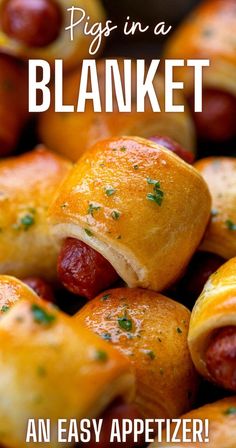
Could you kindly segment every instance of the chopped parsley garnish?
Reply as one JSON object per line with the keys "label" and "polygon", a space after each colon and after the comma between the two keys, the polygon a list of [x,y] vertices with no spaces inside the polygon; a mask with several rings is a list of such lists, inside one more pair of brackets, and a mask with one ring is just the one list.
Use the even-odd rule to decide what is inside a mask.
{"label": "chopped parsley garnish", "polygon": [[150,178],[150,177],[147,178],[147,182],[149,185],[153,185],[158,187],[159,189],[160,187],[160,182]]}
{"label": "chopped parsley garnish", "polygon": [[114,220],[118,220],[119,219],[121,214],[119,214],[121,213],[115,210],[113,210],[113,213],[112,211],[111,215]]}
{"label": "chopped parsley garnish", "polygon": [[108,359],[108,355],[106,351],[102,350],[98,349],[100,350],[96,350],[95,355],[95,360],[102,362],[106,362]]}
{"label": "chopped parsley garnish", "polygon": [[204,29],[202,33],[204,37],[205,36],[208,37],[208,36],[212,36],[213,34],[213,30],[209,28],[207,29],[208,28]]}
{"label": "chopped parsley garnish", "polygon": [[109,333],[104,333],[101,335],[104,340],[111,340],[111,334]]}
{"label": "chopped parsley garnish", "polygon": [[101,301],[105,301],[109,299],[111,295],[112,294],[106,294],[101,297]]}
{"label": "chopped parsley garnish", "polygon": [[21,218],[20,222],[23,227],[25,231],[29,229],[35,222],[35,220],[34,216],[31,215],[33,214],[26,214]]}
{"label": "chopped parsley garnish", "polygon": [[38,366],[37,368],[37,372],[38,376],[42,377],[46,376],[46,372],[47,373],[45,368],[42,366]]}
{"label": "chopped parsley garnish", "polygon": [[236,407],[230,407],[224,411],[224,414],[227,415],[236,415]]}
{"label": "chopped parsley garnish", "polygon": [[111,187],[107,187],[109,188],[105,188],[105,194],[109,197],[113,195],[113,193],[114,195],[116,191],[117,190]]}
{"label": "chopped parsley garnish", "polygon": [[152,360],[156,359],[155,358],[155,353],[151,350],[147,350],[146,352],[148,357]]}
{"label": "chopped parsley garnish", "polygon": [[56,316],[50,313],[37,304],[32,304],[31,309],[34,319],[35,322],[39,324],[46,325],[50,325],[56,320]]}
{"label": "chopped parsley garnish", "polygon": [[126,331],[131,331],[132,329],[132,320],[127,317],[126,312],[123,317],[119,317],[118,320],[118,324],[120,328]]}
{"label": "chopped parsley garnish", "polygon": [[161,206],[163,199],[163,192],[160,190],[158,194],[154,193],[156,194],[148,193],[146,197],[147,197],[148,200],[155,202],[160,206]]}
{"label": "chopped parsley garnish", "polygon": [[147,178],[147,182],[149,185],[153,185],[153,193],[148,193],[146,197],[147,199],[156,203],[157,203],[160,207],[163,201],[164,193],[161,189],[159,181],[151,179],[150,177]]}
{"label": "chopped parsley garnish", "polygon": [[139,165],[135,165],[133,166],[134,170],[138,170],[139,169]]}
{"label": "chopped parsley garnish", "polygon": [[177,333],[181,334],[182,332],[181,328],[177,327],[177,330],[176,328]]}
{"label": "chopped parsley garnish", "polygon": [[6,312],[11,308],[7,305],[3,305],[1,308],[1,312],[5,313]]}
{"label": "chopped parsley garnish", "polygon": [[123,152],[125,152],[127,148],[124,146],[123,146],[119,149]]}
{"label": "chopped parsley garnish", "polygon": [[88,214],[91,214],[93,217],[94,212],[100,210],[101,208],[101,206],[97,206],[91,203],[90,202],[88,209]]}
{"label": "chopped parsley garnish", "polygon": [[225,224],[229,230],[234,231],[236,230],[236,225],[232,220],[228,219],[225,221]]}
{"label": "chopped parsley garnish", "polygon": [[93,235],[92,231],[87,228],[84,228],[85,233],[89,236],[92,237]]}

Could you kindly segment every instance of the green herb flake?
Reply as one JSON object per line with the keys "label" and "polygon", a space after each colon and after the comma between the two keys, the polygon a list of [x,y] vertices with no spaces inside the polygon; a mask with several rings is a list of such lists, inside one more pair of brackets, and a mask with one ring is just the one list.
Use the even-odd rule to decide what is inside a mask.
{"label": "green herb flake", "polygon": [[85,233],[90,237],[94,236],[93,235],[92,231],[90,229],[86,228],[84,228]]}
{"label": "green herb flake", "polygon": [[206,37],[209,37],[213,35],[213,30],[209,28],[207,28],[203,30],[202,35]]}
{"label": "green herb flake", "polygon": [[35,322],[39,324],[46,325],[50,325],[56,320],[56,316],[50,313],[37,304],[32,304],[31,309],[34,319]]}
{"label": "green herb flake", "polygon": [[156,359],[155,358],[155,353],[151,350],[149,350],[146,352],[148,357],[152,360]]}
{"label": "green herb flake", "polygon": [[156,194],[148,193],[146,197],[147,199],[156,203],[160,206],[161,206],[163,199],[162,195]]}
{"label": "green herb flake", "polygon": [[133,166],[134,170],[138,170],[139,168],[139,164],[138,166],[137,164]]}
{"label": "green herb flake", "polygon": [[33,214],[26,214],[21,218],[20,222],[26,232],[33,224],[34,226],[35,220],[34,216],[31,215]]}
{"label": "green herb flake", "polygon": [[156,180],[154,180],[149,177],[147,179],[147,183],[150,185],[154,185],[155,187],[160,188],[160,182]]}
{"label": "green herb flake", "polygon": [[90,202],[87,213],[92,215],[93,216],[94,216],[94,212],[95,212],[101,209],[101,206],[97,206],[91,203]]}
{"label": "green herb flake", "polygon": [[123,146],[119,149],[123,152],[124,152],[128,149],[124,146]]}
{"label": "green herb flake", "polygon": [[111,187],[107,188],[105,188],[105,194],[109,197],[115,194],[116,193],[116,189],[115,189]]}
{"label": "green herb flake", "polygon": [[225,224],[230,231],[235,231],[236,229],[236,225],[232,220],[228,219],[225,221]]}
{"label": "green herb flake", "polygon": [[119,220],[121,213],[115,210],[113,210],[111,214],[111,215],[114,221],[115,220]]}
{"label": "green herb flake", "polygon": [[131,331],[132,329],[132,320],[127,317],[125,313],[123,317],[119,317],[118,320],[118,324],[121,329],[127,331]]}
{"label": "green herb flake", "polygon": [[109,299],[111,296],[111,294],[106,294],[101,297],[101,301],[105,301]]}
{"label": "green herb flake", "polygon": [[147,178],[147,182],[149,185],[153,185],[153,193],[148,193],[146,197],[146,199],[154,202],[158,205],[161,206],[163,201],[164,196],[164,192],[161,189],[160,182],[149,177]]}
{"label": "green herb flake", "polygon": [[95,360],[101,362],[107,362],[108,358],[108,355],[106,351],[98,349],[97,351],[96,349],[95,356]]}
{"label": "green herb flake", "polygon": [[37,375],[40,377],[45,377],[47,373],[45,367],[41,366],[38,366],[37,369]]}
{"label": "green herb flake", "polygon": [[227,408],[224,412],[224,415],[236,415],[236,407],[231,407]]}
{"label": "green herb flake", "polygon": [[3,305],[1,308],[1,312],[5,313],[6,312],[11,308],[7,305]]}
{"label": "green herb flake", "polygon": [[182,334],[182,332],[181,328],[177,327],[176,331],[178,332],[176,333]]}
{"label": "green herb flake", "polygon": [[109,333],[104,333],[101,335],[102,339],[110,341],[111,339],[111,334]]}

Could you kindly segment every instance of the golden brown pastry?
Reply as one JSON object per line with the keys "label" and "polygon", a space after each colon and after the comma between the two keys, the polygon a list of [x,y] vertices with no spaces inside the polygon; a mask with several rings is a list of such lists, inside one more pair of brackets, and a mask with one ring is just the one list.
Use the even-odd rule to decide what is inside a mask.
{"label": "golden brown pastry", "polygon": [[[0,444],[12,448],[23,448],[26,444],[26,431],[28,419],[50,419],[51,427],[51,447],[70,446],[66,443],[59,443],[57,429],[59,419],[68,419],[67,426],[70,418],[78,419],[97,417],[115,398],[120,397],[127,401],[131,400],[134,390],[134,380],[127,361],[118,351],[71,318],[65,315],[53,306],[41,300],[32,292],[30,297],[30,289],[13,278],[0,276],[0,295],[2,304],[2,297],[6,292],[6,305],[8,301],[9,292],[6,288],[6,281],[10,289],[17,286],[18,301],[1,315],[0,324],[0,365],[1,373],[0,392],[1,396],[0,409],[1,430],[0,435]],[[27,445],[31,447],[36,446],[31,440]],[[45,446],[45,443],[38,443],[39,446]]]}
{"label": "golden brown pastry", "polygon": [[195,167],[203,177],[207,183],[212,197],[212,209],[211,220],[207,229],[205,236],[201,245],[201,249],[212,252],[225,258],[226,259],[236,256],[236,159],[229,157],[209,157],[195,162]]}
{"label": "golden brown pastry", "polygon": [[[43,59],[53,64],[57,58],[63,59],[65,70],[78,65],[79,61],[85,58],[89,57],[89,47],[95,36],[85,35],[84,31],[84,27],[87,17],[90,16],[89,25],[89,29],[97,22],[103,22],[105,18],[105,14],[100,0],[74,0],[72,5],[70,0],[37,0],[32,1],[26,0],[0,0],[0,15],[1,19],[0,42],[0,47],[3,51],[17,56],[26,60],[31,59]],[[85,19],[78,25],[74,26],[74,36],[72,41],[70,37],[70,31],[64,29],[70,25],[70,14],[67,10],[73,6],[84,10]],[[74,19],[74,23],[82,18],[82,12],[75,10]]]}
{"label": "golden brown pastry", "polygon": [[[161,447],[170,448],[183,448],[187,447],[192,448],[235,448],[236,444],[236,397],[229,397],[211,404],[206,405],[190,412],[187,414],[183,415],[182,419],[200,419],[202,420],[209,419],[209,441],[205,442],[171,443],[166,442],[158,443],[157,441],[150,445],[150,448],[157,448]],[[180,430],[176,435],[179,439],[183,438],[182,432]],[[186,436],[190,439],[193,439],[193,432],[189,432]],[[176,425],[174,423],[171,430],[173,434]],[[189,423],[187,427],[190,428],[191,424]],[[165,437],[164,433],[163,437]]]}
{"label": "golden brown pastry", "polygon": [[85,324],[98,335],[109,342],[128,358],[135,371],[137,384],[136,402],[144,418],[170,418],[178,416],[192,407],[196,394],[197,386],[197,376],[190,357],[187,344],[187,336],[190,316],[190,312],[182,305],[166,297],[151,291],[139,289],[121,288],[107,291],[91,301],[77,313],[76,318],[79,324]]}
{"label": "golden brown pastry", "polygon": [[17,302],[23,298],[28,301],[35,300],[36,295],[33,290],[16,278],[11,276],[5,275],[0,275],[0,314],[7,312],[13,304]]}
{"label": "golden brown pastry", "polygon": [[[212,140],[223,140],[233,137],[236,132],[235,125],[236,103],[236,53],[235,49],[236,29],[236,5],[235,0],[206,0],[201,3],[172,35],[168,42],[164,56],[166,59],[210,59],[210,67],[204,68],[203,87],[203,113],[195,113],[195,121],[199,135]],[[175,67],[175,80],[184,81],[186,95],[191,99],[193,92],[193,71],[185,65],[185,67]]]}
{"label": "golden brown pastry", "polygon": [[[119,112],[114,91],[114,110],[112,113],[108,112],[95,113],[93,109],[93,105],[91,101],[87,102],[85,112],[63,113],[54,112],[54,100],[50,110],[40,115],[39,120],[39,131],[43,142],[56,151],[75,161],[92,145],[102,139],[115,136],[130,135],[134,135],[147,138],[158,134],[170,137],[179,143],[190,152],[194,150],[194,129],[187,106],[185,104],[185,112],[181,113],[174,112],[166,113],[165,108],[164,80],[160,74],[155,77],[153,83],[156,90],[161,110],[161,112],[153,112],[147,96],[145,102],[145,112],[140,113],[136,112],[136,63],[132,60],[132,82],[131,86],[132,112]],[[81,69],[77,70],[66,76],[64,80],[64,91],[63,95],[65,104],[77,104],[78,88],[81,73]],[[105,60],[102,59],[97,62],[97,68],[102,106],[103,111],[105,108],[104,98],[105,92]],[[182,96],[179,92],[175,91],[175,104],[183,104],[184,100]],[[123,60],[118,60],[121,76],[124,74],[123,65]]]}
{"label": "golden brown pastry", "polygon": [[195,305],[191,316],[188,340],[190,352],[194,363],[199,373],[208,379],[215,382],[220,386],[231,390],[236,391],[236,288],[236,258],[232,258],[218,269],[215,273],[211,275]]}
{"label": "golden brown pastry", "polygon": [[39,147],[35,150],[16,157],[0,160],[0,202],[1,206],[0,227],[0,273],[14,275],[21,278],[31,276],[40,276],[51,280],[56,278],[56,259],[59,248],[47,222],[47,210],[57,188],[69,170],[71,163],[50,152],[43,147]]}
{"label": "golden brown pastry", "polygon": [[122,137],[109,139],[98,143],[80,159],[62,185],[55,200],[50,209],[49,216],[56,236],[65,243],[60,255],[58,269],[60,277],[65,286],[77,294],[92,298],[101,291],[108,288],[117,279],[116,273],[131,287],[139,286],[159,291],[164,289],[176,280],[185,267],[200,241],[209,218],[210,206],[210,196],[205,182],[196,170],[165,148],[147,140],[133,137]]}
{"label": "golden brown pastry", "polygon": [[18,61],[6,55],[0,54],[0,156],[6,155],[14,149],[18,142],[20,134],[29,116],[27,102],[27,71]]}

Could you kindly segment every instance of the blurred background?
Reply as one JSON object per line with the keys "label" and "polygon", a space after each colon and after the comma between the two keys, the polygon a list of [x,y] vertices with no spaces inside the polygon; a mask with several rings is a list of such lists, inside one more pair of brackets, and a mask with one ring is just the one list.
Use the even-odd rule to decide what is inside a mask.
{"label": "blurred background", "polygon": [[[123,24],[128,16],[135,21],[139,21],[144,25],[154,25],[160,21],[165,21],[167,26],[172,26],[172,32],[181,20],[190,12],[192,8],[200,2],[200,0],[121,0],[119,3],[115,0],[103,0],[104,6],[107,12],[107,16],[117,24]],[[142,34],[138,33],[134,36],[125,36],[117,30],[112,39],[107,39],[105,53],[109,56],[115,55],[118,56],[129,56],[143,58],[157,58],[160,53],[166,37],[156,36],[149,32]]]}

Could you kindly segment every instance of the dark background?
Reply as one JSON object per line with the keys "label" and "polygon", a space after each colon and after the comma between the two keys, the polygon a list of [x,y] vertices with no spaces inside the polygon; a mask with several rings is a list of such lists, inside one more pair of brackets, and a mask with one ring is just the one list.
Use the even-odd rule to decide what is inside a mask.
{"label": "dark background", "polygon": [[[103,0],[103,4],[109,18],[116,24],[122,25],[125,21],[128,15],[132,21],[139,21],[144,25],[154,25],[165,20],[167,26],[171,25],[173,30],[178,24],[191,10],[196,4],[200,3],[200,0],[119,0]],[[155,36],[151,33],[137,33],[135,37],[131,37],[125,36],[118,30],[116,30],[112,39],[108,38],[105,50],[106,55],[113,56],[129,56],[143,58],[158,58],[161,53],[162,45],[168,37]]]}

